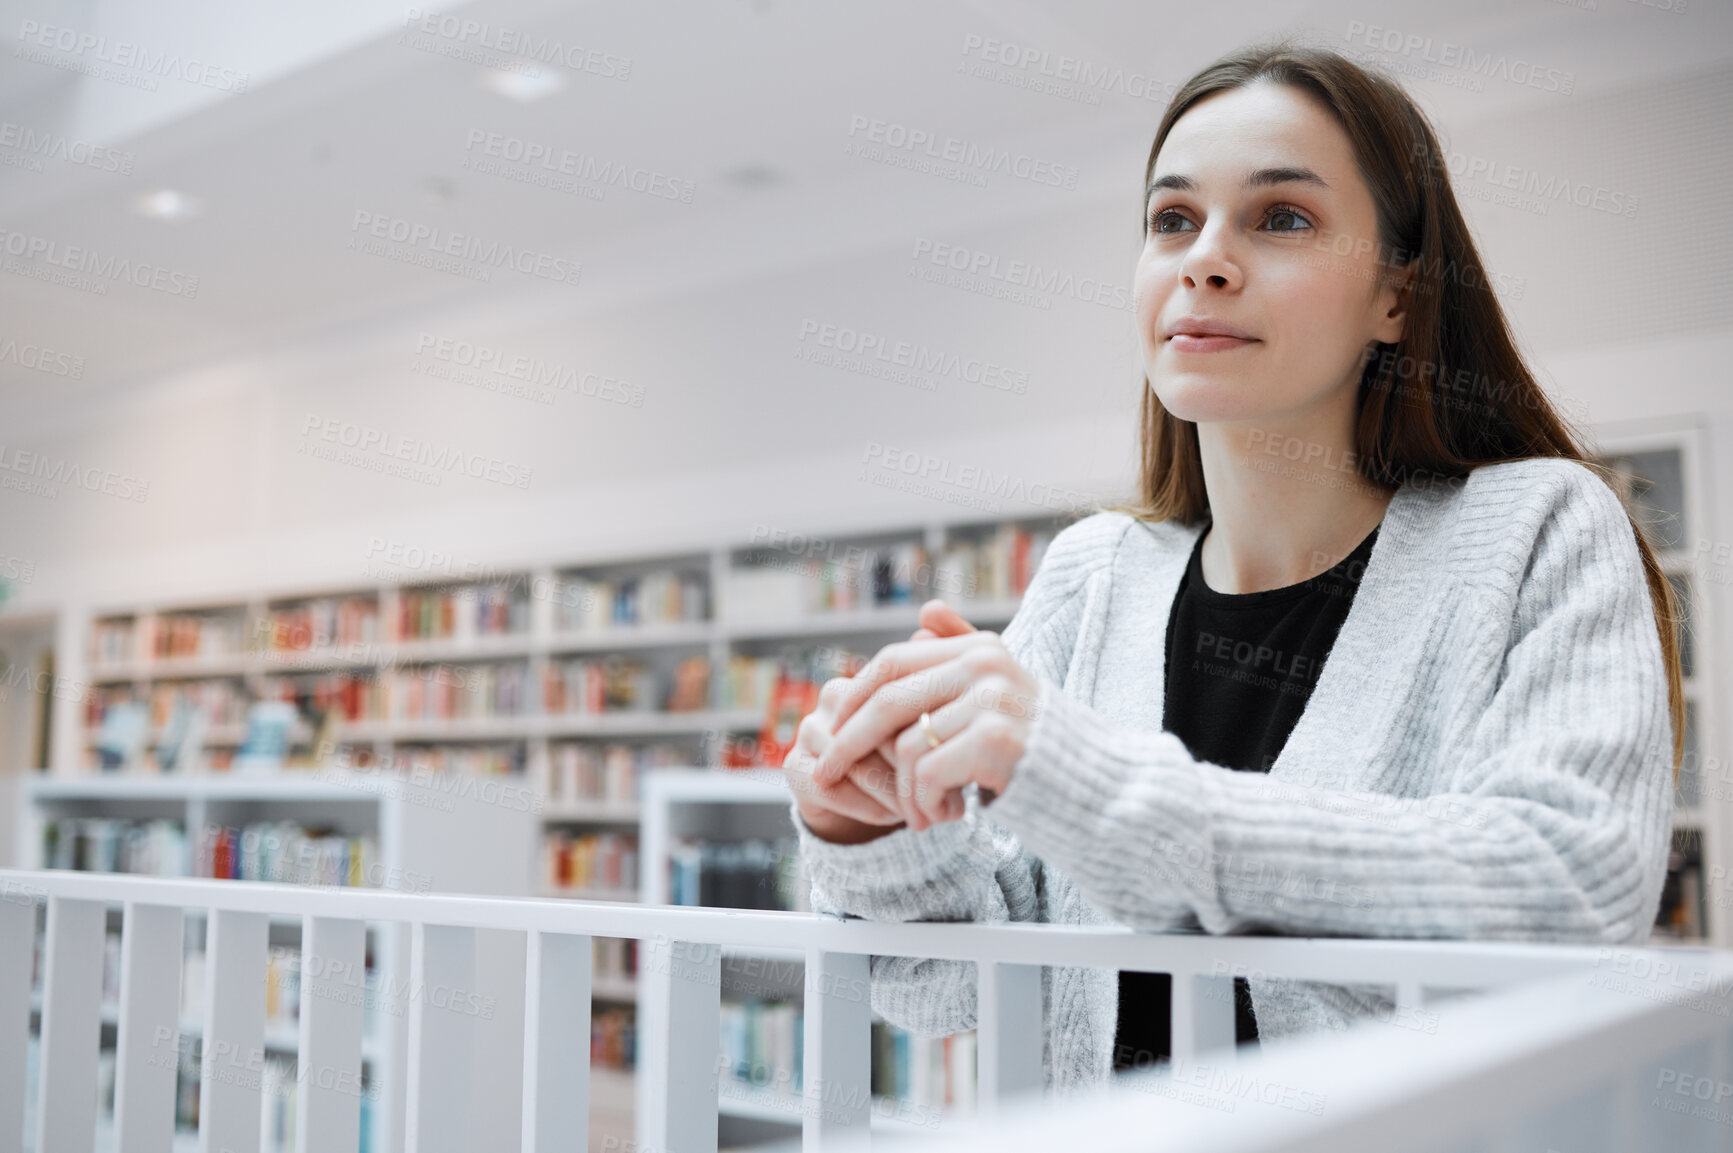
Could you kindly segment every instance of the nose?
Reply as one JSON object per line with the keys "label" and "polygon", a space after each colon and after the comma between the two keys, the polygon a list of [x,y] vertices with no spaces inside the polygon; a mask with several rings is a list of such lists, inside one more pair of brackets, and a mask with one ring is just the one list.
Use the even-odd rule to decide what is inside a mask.
{"label": "nose", "polygon": [[1226,246],[1224,227],[1213,221],[1206,224],[1189,247],[1179,269],[1180,279],[1187,288],[1195,290],[1204,285],[1219,289],[1238,288],[1241,281],[1241,273]]}

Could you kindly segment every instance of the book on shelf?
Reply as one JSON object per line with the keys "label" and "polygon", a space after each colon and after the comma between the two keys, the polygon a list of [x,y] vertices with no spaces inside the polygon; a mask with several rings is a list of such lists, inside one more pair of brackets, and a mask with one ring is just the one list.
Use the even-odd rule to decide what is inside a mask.
{"label": "book on shelf", "polygon": [[1025,593],[1055,533],[1048,530],[1031,530],[1015,525],[1003,524],[981,539],[961,538],[948,544],[934,570],[933,593],[943,598],[962,601],[1019,597]]}
{"label": "book on shelf", "polygon": [[723,908],[810,911],[809,897],[799,879],[798,842],[791,836],[771,841],[757,838],[740,841],[714,842],[684,837],[671,849],[669,901],[675,905]]}
{"label": "book on shelf", "polygon": [[872,1051],[871,1089],[873,1096],[907,1102],[925,1110],[951,1109],[962,1112],[974,1111],[976,1099],[976,1032],[970,1031],[940,1038],[920,1037],[880,1019],[871,1025]]}
{"label": "book on shelf", "polygon": [[748,682],[755,696],[763,687],[764,696],[758,700],[732,699],[726,708],[763,708],[766,716],[757,737],[727,742],[721,751],[722,768],[779,767],[794,741],[801,720],[816,707],[822,683],[834,677],[855,675],[869,660],[868,655],[837,645],[786,646],[775,656],[737,658],[731,665],[731,683]]}
{"label": "book on shelf", "polygon": [[688,712],[708,708],[710,695],[710,662],[707,656],[691,656],[681,660],[674,671],[673,682],[666,705],[668,712]]}
{"label": "book on shelf", "polygon": [[338,672],[273,675],[265,680],[264,698],[291,702],[302,716],[311,720],[330,714],[347,721],[382,720],[389,716],[389,699],[386,687],[372,673]]}
{"label": "book on shelf", "polygon": [[150,707],[152,724],[160,727],[168,724],[176,710],[184,706],[202,708],[214,724],[236,724],[243,721],[249,700],[243,684],[233,678],[210,678],[190,681],[168,681],[152,683],[150,691]]}
{"label": "book on shelf", "polygon": [[707,619],[707,578],[702,574],[669,569],[630,577],[600,578],[571,575],[562,578],[560,595],[556,605],[555,627],[563,631],[598,632],[613,629],[696,622]]}
{"label": "book on shelf", "polygon": [[529,601],[511,586],[489,584],[472,587],[469,591],[474,603],[474,632],[482,637],[525,633],[529,630]]}
{"label": "book on shelf", "polygon": [[593,1012],[591,1019],[591,1065],[617,1070],[630,1070],[635,1067],[636,1057],[635,1012],[632,1008],[620,1006]]}
{"label": "book on shelf", "polygon": [[54,817],[42,823],[41,861],[43,868],[174,877],[187,875],[191,865],[185,829],[181,821],[164,818],[138,819],[92,817]]}
{"label": "book on shelf", "polygon": [[380,641],[378,598],[370,593],[340,597],[328,597],[272,608],[256,623],[256,647],[261,651],[275,653],[318,651],[337,647],[373,644]]}
{"label": "book on shelf", "polygon": [[258,701],[248,708],[246,736],[234,758],[233,769],[240,771],[265,772],[280,770],[285,764],[293,730],[299,716],[292,703],[281,701]]}
{"label": "book on shelf", "polygon": [[447,590],[426,590],[405,588],[398,591],[398,615],[395,639],[401,641],[445,639],[455,635],[457,623],[457,600],[454,592]]}
{"label": "book on shelf", "polygon": [[242,650],[243,627],[241,617],[234,612],[160,614],[154,617],[154,627],[149,629],[152,643],[148,646],[157,659],[168,659],[238,655]]}
{"label": "book on shelf", "polygon": [[398,670],[385,680],[388,687],[388,714],[412,720],[446,720],[520,715],[525,711],[528,668],[523,660],[459,665],[436,663]]}
{"label": "book on shelf", "polygon": [[459,586],[407,587],[398,589],[394,640],[407,642],[441,640],[478,636],[498,636],[527,633],[529,629],[529,603],[520,578],[514,581]]}
{"label": "book on shelf", "polygon": [[723,999],[720,1008],[719,1030],[721,1046],[720,1063],[724,1079],[721,1091],[726,1095],[730,1083],[755,1089],[799,1095],[803,1087],[804,1021],[802,1008],[791,1000],[770,1001],[753,996],[737,1000]]}
{"label": "book on shelf", "polygon": [[207,825],[198,837],[194,869],[199,877],[347,887],[378,887],[385,873],[373,835],[347,835],[324,829],[310,829],[290,820],[234,826]]}
{"label": "book on shelf", "polygon": [[635,891],[638,884],[638,843],[636,835],[616,833],[587,833],[575,835],[564,831],[553,831],[543,838],[543,875],[548,886],[555,890],[573,889]]}
{"label": "book on shelf", "polygon": [[544,690],[545,707],[549,714],[592,715],[613,712],[656,712],[660,699],[657,679],[645,661],[611,654],[603,657],[554,660],[548,662]]}
{"label": "book on shelf", "polygon": [[635,980],[637,973],[638,940],[631,938],[618,938],[593,936],[592,978],[619,981]]}
{"label": "book on shelf", "polygon": [[841,556],[812,557],[762,546],[748,551],[728,573],[727,614],[735,622],[780,621],[793,616],[807,616],[917,603],[928,591],[931,572],[925,547],[915,540],[881,546],[845,549]]}
{"label": "book on shelf", "polygon": [[132,617],[96,619],[91,625],[91,662],[96,665],[128,663],[134,658],[134,643],[135,623]]}
{"label": "book on shelf", "polygon": [[149,710],[143,703],[125,699],[112,701],[103,712],[94,748],[104,771],[126,770],[136,767],[140,762],[142,751],[149,737]]}
{"label": "book on shelf", "polygon": [[393,768],[400,772],[408,772],[418,779],[425,773],[461,774],[491,776],[523,773],[525,759],[522,745],[518,743],[476,745],[396,745],[392,754]]}
{"label": "book on shelf", "polygon": [[205,706],[192,704],[184,699],[176,699],[156,750],[156,763],[163,772],[192,772],[198,769],[210,725],[209,714]]}
{"label": "book on shelf", "polygon": [[653,768],[691,764],[693,759],[684,746],[663,742],[635,745],[615,743],[602,746],[590,743],[564,742],[550,747],[549,770],[549,799],[555,803],[592,802],[615,804],[636,803],[640,797],[640,784],[643,773]]}
{"label": "book on shelf", "polygon": [[778,678],[758,740],[758,746],[755,751],[756,763],[763,766],[780,766],[795,743],[801,721],[818,706],[820,686],[805,678],[795,678],[783,673]]}

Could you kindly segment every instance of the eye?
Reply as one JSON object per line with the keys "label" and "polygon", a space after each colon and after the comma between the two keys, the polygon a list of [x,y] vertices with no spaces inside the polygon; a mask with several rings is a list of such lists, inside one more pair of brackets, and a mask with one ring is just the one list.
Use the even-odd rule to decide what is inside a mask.
{"label": "eye", "polygon": [[[1275,227],[1271,231],[1282,232],[1296,232],[1312,228],[1311,222],[1297,209],[1286,205],[1276,205],[1271,208],[1266,219],[1273,222],[1286,222],[1291,226],[1285,227]],[[1294,222],[1298,222],[1298,227],[1292,227]]]}
{"label": "eye", "polygon": [[1166,226],[1171,223],[1190,224],[1185,218],[1172,208],[1155,211],[1149,216],[1148,225],[1151,232],[1162,234],[1170,234],[1184,230],[1178,227],[1170,228]]}

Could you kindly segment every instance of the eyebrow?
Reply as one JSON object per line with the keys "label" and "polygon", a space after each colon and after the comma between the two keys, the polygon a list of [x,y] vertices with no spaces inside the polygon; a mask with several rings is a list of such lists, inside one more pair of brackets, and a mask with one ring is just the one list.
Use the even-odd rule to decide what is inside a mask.
{"label": "eyebrow", "polygon": [[[1303,167],[1269,167],[1255,170],[1248,174],[1243,184],[1245,190],[1288,183],[1303,183],[1326,189],[1331,188],[1316,172]],[[1197,184],[1191,177],[1178,174],[1170,174],[1154,180],[1146,189],[1146,200],[1156,192],[1165,189],[1188,192],[1197,190]]]}

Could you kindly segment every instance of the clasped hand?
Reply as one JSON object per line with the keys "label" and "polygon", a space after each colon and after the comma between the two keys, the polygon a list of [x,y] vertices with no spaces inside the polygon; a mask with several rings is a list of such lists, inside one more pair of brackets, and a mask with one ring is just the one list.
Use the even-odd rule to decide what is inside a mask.
{"label": "clasped hand", "polygon": [[[1016,663],[996,632],[977,630],[942,601],[931,600],[922,607],[919,628],[909,641],[888,645],[853,676],[832,678],[822,686],[817,707],[803,719],[782,768],[808,826],[823,839],[849,843],[871,840],[905,825],[917,831],[964,815],[963,787],[978,783],[985,799],[1004,791],[1026,747],[1038,685],[1034,677]],[[933,748],[918,719],[927,711],[939,745]]]}

